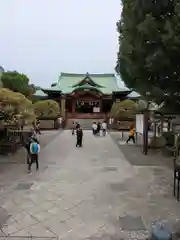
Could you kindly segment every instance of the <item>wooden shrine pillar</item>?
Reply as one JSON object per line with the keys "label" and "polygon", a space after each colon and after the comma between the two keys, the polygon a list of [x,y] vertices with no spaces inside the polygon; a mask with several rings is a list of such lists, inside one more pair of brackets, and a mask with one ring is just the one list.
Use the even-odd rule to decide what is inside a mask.
{"label": "wooden shrine pillar", "polygon": [[66,116],[66,100],[65,96],[61,96],[61,115],[65,120]]}
{"label": "wooden shrine pillar", "polygon": [[99,101],[100,113],[104,112],[103,111],[103,102],[101,98]]}
{"label": "wooden shrine pillar", "polygon": [[72,113],[73,117],[75,117],[75,113],[76,103],[76,99],[73,99],[72,102]]}

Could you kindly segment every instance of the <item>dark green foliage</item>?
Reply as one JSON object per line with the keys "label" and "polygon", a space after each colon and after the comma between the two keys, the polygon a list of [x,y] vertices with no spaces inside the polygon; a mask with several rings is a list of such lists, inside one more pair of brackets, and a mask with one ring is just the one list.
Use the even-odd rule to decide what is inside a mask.
{"label": "dark green foliage", "polygon": [[26,96],[30,96],[34,93],[35,89],[34,85],[29,85],[29,79],[26,75],[18,73],[19,72],[13,71],[15,72],[4,72],[2,75],[1,80],[4,88],[7,88],[15,92],[17,92],[21,93]]}
{"label": "dark green foliage", "polygon": [[122,0],[123,7],[121,19],[117,24],[117,29],[119,34],[119,51],[117,61],[116,70],[121,76],[127,86],[134,89],[143,95],[146,92],[151,92],[151,97],[158,102],[164,100],[165,96],[172,102],[176,104],[179,100],[180,88],[180,0]]}
{"label": "dark green foliage", "polygon": [[175,136],[173,132],[165,132],[164,131],[163,136],[166,140],[166,145],[171,147],[174,146]]}

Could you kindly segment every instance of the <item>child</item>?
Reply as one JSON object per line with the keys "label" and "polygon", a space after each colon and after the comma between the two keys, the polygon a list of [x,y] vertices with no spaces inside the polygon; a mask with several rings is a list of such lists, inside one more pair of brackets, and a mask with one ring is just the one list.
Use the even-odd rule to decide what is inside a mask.
{"label": "child", "polygon": [[33,137],[32,142],[30,145],[30,157],[31,159],[29,163],[28,170],[29,174],[31,171],[31,167],[34,162],[36,163],[36,169],[38,172],[39,166],[38,155],[40,151],[40,146],[38,141],[35,137],[34,139]]}
{"label": "child", "polygon": [[135,142],[135,129],[133,123],[130,128],[129,135],[129,137],[126,142],[127,143],[131,140],[132,140],[134,144]]}

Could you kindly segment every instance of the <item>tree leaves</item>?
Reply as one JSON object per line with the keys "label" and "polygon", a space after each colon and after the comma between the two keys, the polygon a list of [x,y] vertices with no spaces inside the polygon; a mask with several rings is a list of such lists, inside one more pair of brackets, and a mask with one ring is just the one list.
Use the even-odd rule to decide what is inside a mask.
{"label": "tree leaves", "polygon": [[4,72],[2,75],[1,80],[3,84],[3,87],[7,88],[15,92],[19,92],[26,96],[30,96],[35,92],[35,88],[34,85],[29,85],[29,80],[27,76],[23,74],[17,73],[19,72],[13,71],[15,72]]}
{"label": "tree leaves", "polygon": [[120,120],[124,119],[133,118],[131,119],[135,118],[136,108],[137,110],[137,105],[134,101],[130,100],[126,100],[122,101],[118,103],[113,103],[113,105],[111,109],[111,116],[112,116],[116,119],[122,119]]}
{"label": "tree leaves", "polygon": [[0,111],[6,113],[7,113],[10,118],[13,116],[21,116],[21,117],[26,119],[27,117],[30,118],[30,117],[34,118],[34,112],[32,104],[32,102],[26,98],[23,94],[11,91],[11,90],[4,88],[0,88]]}
{"label": "tree leaves", "polygon": [[116,70],[121,76],[127,86],[143,94],[150,91],[153,96],[154,100],[159,101],[163,94],[158,94],[158,92],[165,92],[167,97],[171,98],[171,101],[177,101],[180,94],[180,61],[179,63],[180,55],[180,0],[134,0],[122,0],[123,7],[121,19],[117,24],[117,30],[119,34],[119,51],[117,57],[117,61]]}
{"label": "tree leaves", "polygon": [[57,117],[59,113],[59,106],[57,102],[53,100],[40,100],[42,101],[38,101],[33,104],[34,109],[35,113],[38,117],[43,117],[41,116],[48,117]]}

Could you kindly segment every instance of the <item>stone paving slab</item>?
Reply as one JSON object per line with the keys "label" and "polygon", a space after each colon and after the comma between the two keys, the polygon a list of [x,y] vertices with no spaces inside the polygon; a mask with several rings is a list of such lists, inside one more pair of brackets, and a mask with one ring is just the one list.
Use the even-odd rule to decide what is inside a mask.
{"label": "stone paving slab", "polygon": [[131,165],[136,166],[162,166],[166,165],[172,168],[173,167],[173,163],[172,159],[162,156],[160,150],[155,150],[149,149],[148,151],[148,155],[146,156],[142,154],[142,145],[140,146],[131,142],[130,141],[127,145],[126,143],[127,137],[128,139],[128,134],[126,133],[125,132],[123,140],[122,137],[120,133],[118,132],[110,132],[110,136],[111,136],[113,140],[117,145]]}
{"label": "stone paving slab", "polygon": [[[26,150],[25,148],[21,148],[13,155],[0,155],[0,165],[13,164],[24,164],[26,161]],[[42,133],[39,137],[39,138],[41,145],[41,149],[45,147],[57,137],[59,133],[61,133],[62,130],[52,130],[48,131],[42,131]],[[2,166],[1,165],[0,172],[2,168]],[[8,167],[9,169],[9,166]],[[3,170],[4,172],[4,169]]]}
{"label": "stone paving slab", "polygon": [[[71,131],[66,130],[59,135],[40,152],[40,171],[36,172],[34,168],[31,174],[27,174],[26,166],[16,167],[12,167],[7,171],[0,178],[2,185],[0,199],[0,206],[5,209],[10,218],[3,220],[1,228],[1,234],[16,236],[25,236],[50,237],[57,236],[64,240],[69,239],[114,239],[129,238],[133,237],[141,239],[146,237],[153,221],[164,221],[173,226],[178,221],[180,214],[180,206],[172,196],[172,170],[164,165],[152,165],[140,166],[132,165],[125,157],[119,148],[108,134],[106,137],[93,137],[91,131],[84,131],[84,145],[82,149],[75,147],[75,136],[71,136]],[[22,186],[19,191],[16,186]]]}

